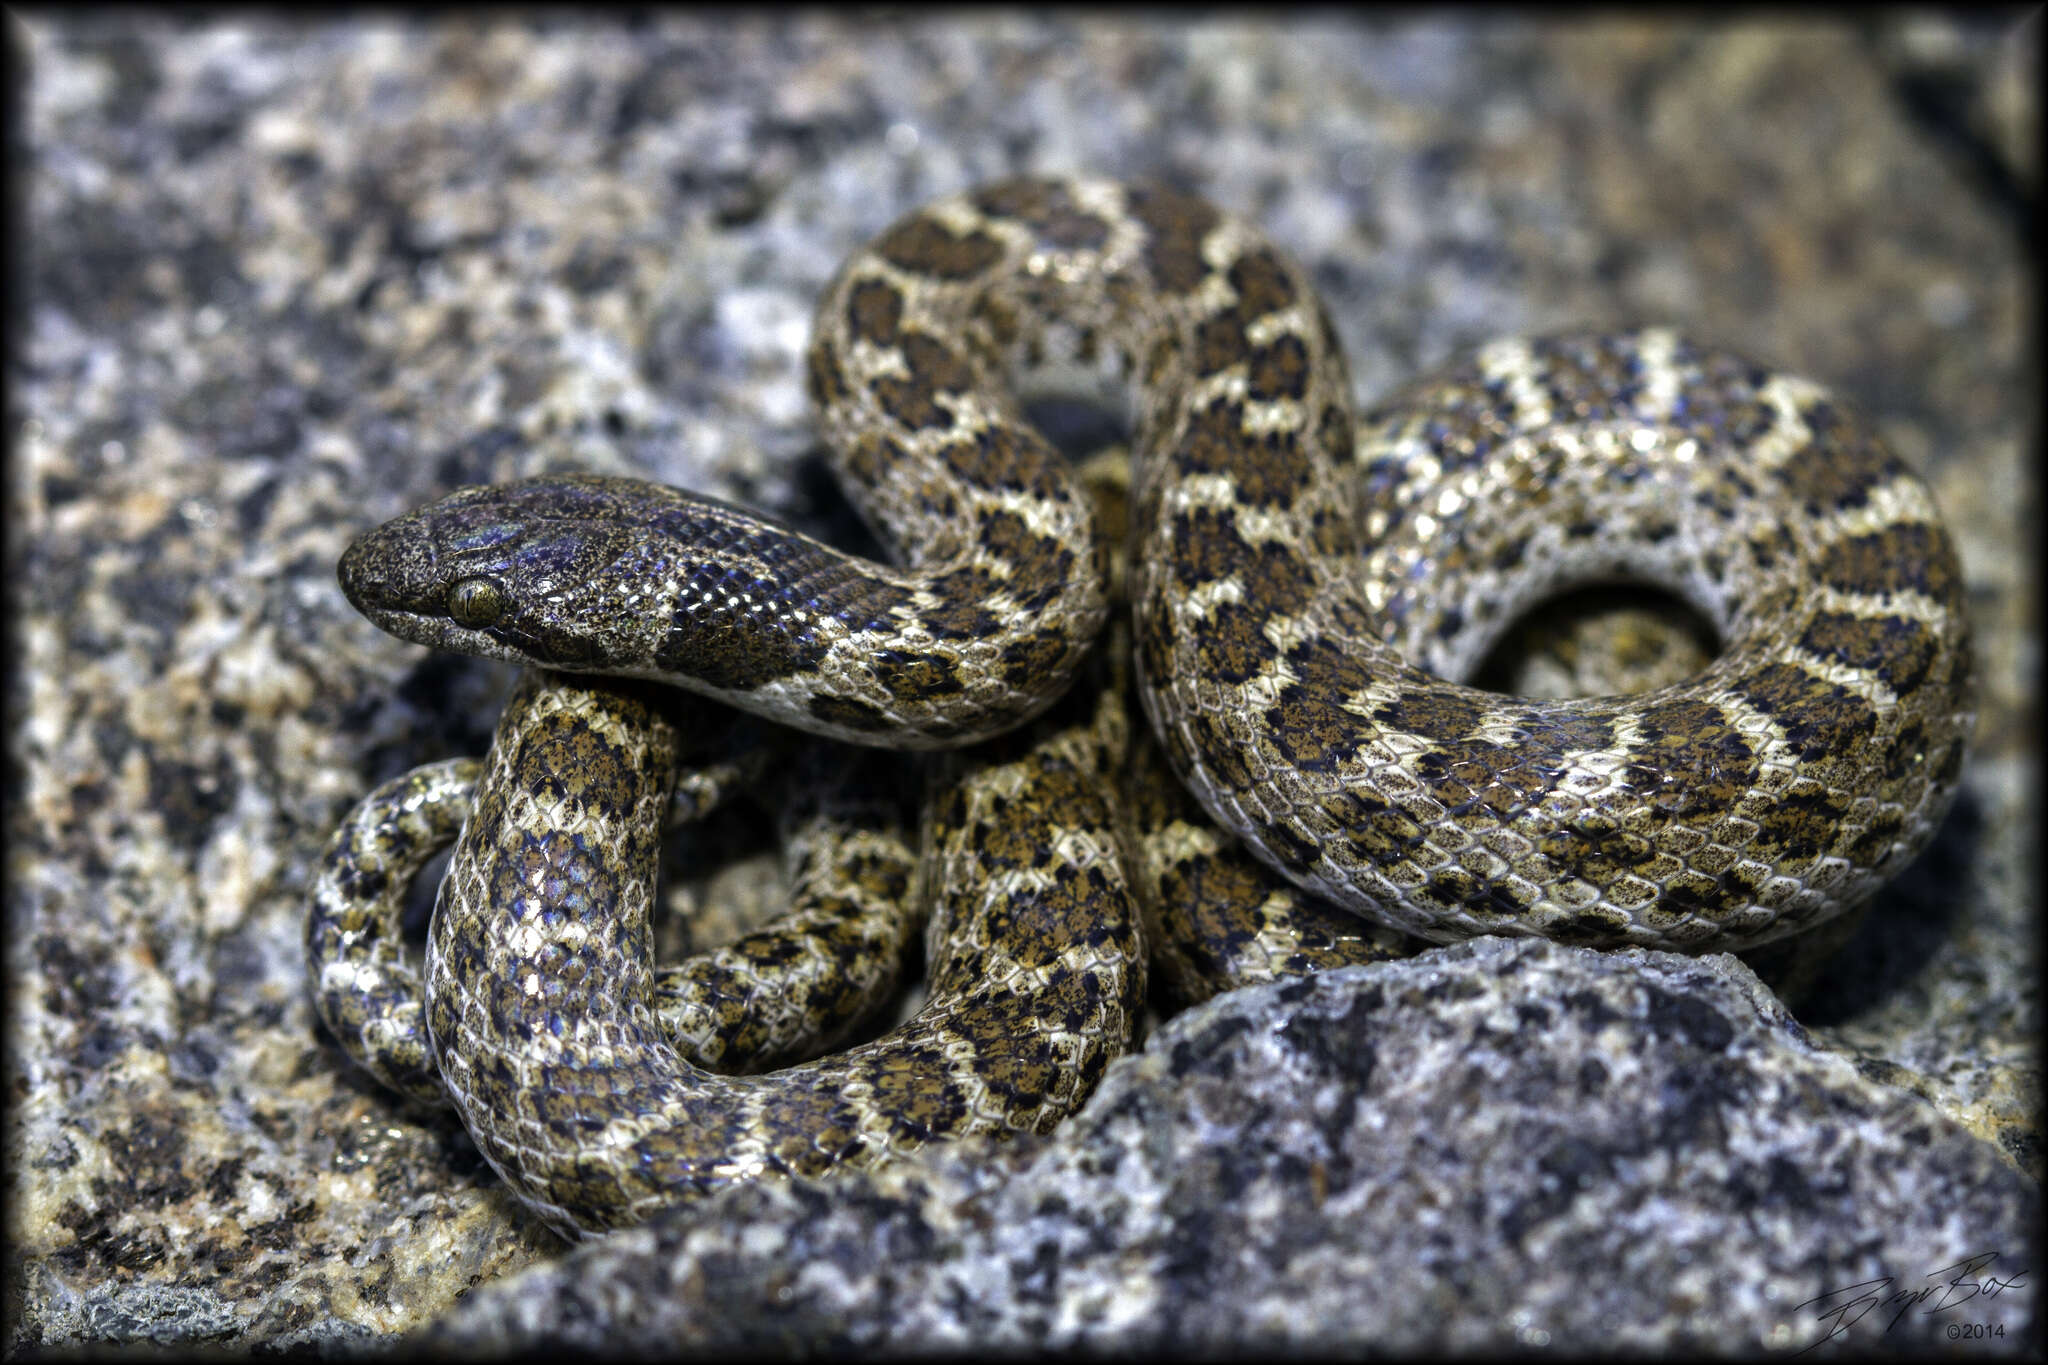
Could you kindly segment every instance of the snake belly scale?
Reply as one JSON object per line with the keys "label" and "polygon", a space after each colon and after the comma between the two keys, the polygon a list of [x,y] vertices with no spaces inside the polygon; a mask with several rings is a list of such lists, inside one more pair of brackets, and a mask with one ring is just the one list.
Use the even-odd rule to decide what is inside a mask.
{"label": "snake belly scale", "polygon": [[[1150,905],[1160,961],[1209,985],[1386,954],[1396,930],[1439,941],[1506,931],[1593,945],[1737,950],[1803,931],[1858,905],[1926,842],[1954,793],[1972,720],[1962,575],[1925,486],[1820,386],[1656,329],[1492,342],[1354,417],[1335,331],[1302,270],[1246,223],[1172,190],[1077,179],[1005,181],[913,212],[846,264],[820,303],[808,376],[839,477],[898,563],[854,561],[751,512],[635,481],[564,474],[458,493],[364,535],[343,556],[342,587],[365,615],[406,639],[560,670],[659,680],[831,738],[906,749],[963,746],[1030,722],[1066,691],[1103,623],[1105,553],[1084,495],[1022,415],[1010,377],[1054,355],[1121,359],[1134,399],[1130,595],[1137,695],[1164,759],[1130,759],[1130,773],[1171,773],[1222,831],[1203,836],[1175,794],[1106,815],[1117,688],[1095,687],[1093,710],[1034,721],[997,756],[952,759],[953,781],[1016,763],[995,796],[928,800],[922,890],[995,883],[966,862],[1069,869],[1067,907]],[[437,908],[427,985],[429,1064],[394,1067],[423,1090],[438,1076],[495,1164],[565,1231],[614,1227],[691,1188],[764,1169],[803,1169],[808,1132],[831,1159],[886,1154],[980,1109],[994,1128],[1041,1126],[1084,1094],[1092,1074],[1042,1112],[982,1101],[1011,1080],[970,986],[947,1043],[883,1087],[841,1080],[831,1119],[777,1109],[808,1085],[783,1072],[682,1093],[637,1071],[566,1101],[559,1066],[658,1053],[662,1030],[636,1015],[628,1032],[575,1033],[563,1011],[521,1014],[521,989],[563,996],[562,963],[640,990],[646,842],[665,805],[675,719],[628,686],[555,676],[528,682],[506,716]],[[1636,695],[1538,702],[1460,685],[1518,611],[1573,583],[1644,579],[1688,598],[1721,632],[1723,652],[1697,677]],[[1049,958],[1037,927],[981,898],[984,917],[934,916],[934,961],[956,934],[976,968],[1035,955],[1004,1000],[1045,995],[1061,1049],[1106,1056],[1134,998],[1106,938],[1071,920]],[[366,815],[338,839],[309,926],[323,1013],[369,1050],[406,1029],[365,1022],[419,989],[357,965],[375,939],[350,880],[381,816]],[[579,831],[587,897],[594,958],[512,924],[518,899],[485,845],[534,847],[598,806],[610,813]],[[617,771],[576,801],[534,795],[567,779],[535,756],[577,725],[584,776]],[[1177,941],[1203,923],[1236,945],[1220,956]],[[1062,990],[1120,1003],[1083,1020]],[[396,784],[415,815],[442,799]]]}

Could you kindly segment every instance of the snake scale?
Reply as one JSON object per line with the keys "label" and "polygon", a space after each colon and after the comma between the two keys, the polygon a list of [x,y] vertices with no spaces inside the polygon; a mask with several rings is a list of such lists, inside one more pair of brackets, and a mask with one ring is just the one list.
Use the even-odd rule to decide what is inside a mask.
{"label": "snake scale", "polygon": [[[938,1135],[1049,1128],[1130,1041],[1150,957],[1181,998],[1482,933],[1541,934],[1570,944],[1734,951],[1805,931],[1859,904],[1925,844],[1955,791],[1972,721],[1962,575],[1926,487],[1820,386],[1656,329],[1491,342],[1354,417],[1337,337],[1304,272],[1250,226],[1177,191],[1074,178],[1000,182],[911,213],[847,262],[819,304],[807,379],[840,480],[896,562],[854,559],[753,512],[640,481],[566,474],[460,491],[359,537],[338,570],[351,603],[406,640],[530,664],[484,761],[430,765],[373,792],[336,836],[317,882],[306,936],[321,1014],[358,1059],[411,1094],[449,1097],[503,1178],[565,1236],[592,1235],[737,1179],[877,1160]],[[655,974],[646,961],[656,842],[666,814],[700,810],[743,782],[734,756],[681,757],[691,734],[731,727],[718,702],[831,739],[938,750],[917,836],[870,805],[865,826],[818,815],[786,918],[734,949]],[[1571,583],[1641,580],[1684,597],[1719,630],[1722,652],[1697,676],[1633,695],[1535,701],[1460,685],[1517,614]],[[1130,694],[1093,648],[1109,611],[1109,547],[1088,492],[1023,415],[1016,378],[1064,365],[1125,377],[1134,421],[1128,540]],[[873,1043],[813,1057],[889,986],[922,925],[932,974],[926,1009]],[[406,876],[460,827],[419,978],[397,950],[397,904]]]}

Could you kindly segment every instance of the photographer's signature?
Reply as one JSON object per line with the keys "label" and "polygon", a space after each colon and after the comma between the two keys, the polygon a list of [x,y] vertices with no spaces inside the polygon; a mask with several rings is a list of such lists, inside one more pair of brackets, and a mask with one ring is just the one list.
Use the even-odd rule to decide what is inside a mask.
{"label": "photographer's signature", "polygon": [[[1887,1333],[1910,1312],[1924,1304],[1924,1314],[1930,1315],[1975,1301],[1982,1303],[2024,1284],[2027,1272],[2022,1269],[2005,1278],[1985,1272],[1998,1260],[1998,1252],[1984,1252],[1928,1273],[1925,1285],[1895,1289],[1895,1277],[1886,1276],[1835,1289],[1798,1305],[1794,1312],[1813,1309],[1818,1319],[1829,1324],[1828,1332],[1804,1350],[1809,1350],[1845,1335],[1849,1329],[1873,1311],[1896,1309],[1882,1327]],[[1970,1335],[2004,1335],[2002,1323],[1992,1332],[1984,1322],[1968,1324]],[[1951,1324],[1950,1338],[1960,1339],[1964,1324]]]}

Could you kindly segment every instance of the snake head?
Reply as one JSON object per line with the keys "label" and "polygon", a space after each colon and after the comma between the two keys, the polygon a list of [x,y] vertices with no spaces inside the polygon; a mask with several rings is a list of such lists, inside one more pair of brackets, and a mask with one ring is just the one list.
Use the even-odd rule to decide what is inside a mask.
{"label": "snake head", "polygon": [[634,673],[668,616],[659,566],[667,550],[657,524],[659,510],[688,495],[635,480],[586,475],[556,475],[485,487],[467,487],[367,532],[350,545],[338,562],[338,580],[350,603],[381,628],[408,641],[464,653],[576,671]]}

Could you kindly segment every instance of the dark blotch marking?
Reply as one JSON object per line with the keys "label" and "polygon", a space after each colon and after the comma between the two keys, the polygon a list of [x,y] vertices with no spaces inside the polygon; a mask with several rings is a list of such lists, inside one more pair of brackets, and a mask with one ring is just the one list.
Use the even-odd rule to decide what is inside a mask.
{"label": "dark blotch marking", "polygon": [[1615,818],[1598,813],[1585,815],[1575,821],[1545,831],[1535,840],[1538,851],[1556,867],[1572,869],[1576,874],[1599,886],[1606,887],[1629,869],[1640,866],[1654,856],[1654,850],[1647,840],[1625,830]]}
{"label": "dark blotch marking", "polygon": [[1880,814],[1865,831],[1855,840],[1845,855],[1862,866],[1880,867],[1891,852],[1891,846],[1903,830],[1903,821],[1897,813]]}
{"label": "dark blotch marking", "polygon": [[1072,643],[1061,633],[1041,633],[1027,636],[1012,642],[1004,647],[1000,655],[1002,677],[1007,684],[1020,690],[1028,690],[1034,684],[1063,672],[1072,653]]}
{"label": "dark blotch marking", "polygon": [[1787,741],[1805,757],[1845,754],[1851,745],[1868,742],[1876,728],[1876,714],[1868,703],[1845,688],[1828,684],[1792,664],[1771,664],[1741,679],[1736,686],[1751,703],[1772,717],[1783,730]]}
{"label": "dark blotch marking", "polygon": [[1271,740],[1296,768],[1311,771],[1329,771],[1352,750],[1358,737],[1360,719],[1324,695],[1293,683],[1281,690],[1269,715]]}
{"label": "dark blotch marking", "polygon": [[970,316],[974,324],[985,329],[989,340],[993,342],[996,356],[1015,344],[1022,332],[1022,320],[1016,308],[1008,301],[997,295],[987,294],[975,300]]}
{"label": "dark blotch marking", "polygon": [[1327,771],[1355,748],[1365,721],[1341,704],[1370,684],[1372,676],[1363,659],[1319,638],[1297,645],[1285,658],[1297,681],[1280,690],[1273,712],[1272,740],[1295,765],[1308,770]]}
{"label": "dark blotch marking", "polygon": [[1228,685],[1242,684],[1258,674],[1275,651],[1262,632],[1264,616],[1236,603],[1224,603],[1217,606],[1209,616],[1206,629],[1199,637],[1197,646],[1199,663],[1211,676]]}
{"label": "dark blotch marking", "polygon": [[1428,784],[1432,795],[1444,803],[1452,820],[1486,829],[1516,819],[1560,769],[1553,755],[1536,755],[1476,741],[1462,745],[1455,759],[1447,755],[1421,755],[1416,761],[1416,774]]}
{"label": "dark blotch marking", "polygon": [[1232,575],[1239,565],[1252,559],[1256,552],[1238,533],[1234,518],[1227,513],[1207,508],[1194,508],[1175,517],[1172,564],[1182,590],[1193,591]]}
{"label": "dark blotch marking", "polygon": [[1904,780],[1912,773],[1917,759],[1924,753],[1926,741],[1925,727],[1917,720],[1905,718],[1893,737],[1890,758],[1885,769],[1886,782],[1894,784]]}
{"label": "dark blotch marking", "polygon": [[1157,680],[1169,677],[1173,647],[1172,616],[1160,607],[1156,599],[1149,599],[1143,609],[1134,609],[1132,615],[1136,661],[1146,677]]}
{"label": "dark blotch marking", "polygon": [[1261,618],[1291,614],[1308,605],[1316,585],[1311,571],[1299,556],[1268,542],[1252,546],[1239,537],[1231,517],[1213,509],[1197,508],[1176,518],[1172,563],[1175,578],[1188,591],[1235,576],[1247,602],[1258,604]]}
{"label": "dark blotch marking", "polygon": [[876,651],[871,659],[877,676],[892,695],[923,698],[958,695],[965,690],[954,659],[939,653],[888,649]]}
{"label": "dark blotch marking", "polygon": [[974,370],[948,346],[927,332],[907,331],[900,334],[900,348],[909,371],[908,377],[886,377],[873,381],[872,387],[879,404],[895,419],[912,429],[943,428],[954,425],[953,415],[934,400],[937,393],[963,393],[975,386]]}
{"label": "dark blotch marking", "polygon": [[[1314,553],[1330,562],[1336,562],[1363,553],[1361,528],[1350,519],[1325,508],[1317,510],[1312,516],[1309,533],[1309,543]],[[1362,633],[1376,633],[1368,623]],[[1348,618],[1350,613],[1340,613]]]}
{"label": "dark blotch marking", "polygon": [[1520,918],[1529,907],[1513,895],[1508,887],[1491,879],[1475,877],[1461,868],[1445,868],[1432,873],[1424,888],[1424,894],[1442,905],[1460,907],[1477,917],[1495,921],[1512,921]]}
{"label": "dark blotch marking", "polygon": [[1960,572],[1949,538],[1939,528],[1923,524],[1906,524],[1836,541],[1821,554],[1818,571],[1824,580],[1842,591],[1875,593],[1913,591],[1958,608],[1961,600]]}
{"label": "dark blotch marking", "polygon": [[821,411],[829,410],[845,401],[848,395],[835,349],[827,339],[819,338],[813,344],[807,356],[807,388],[814,407]]}
{"label": "dark blotch marking", "polygon": [[859,483],[870,486],[880,485],[893,469],[900,468],[907,455],[902,443],[886,434],[870,430],[859,438],[842,456],[843,468]]}
{"label": "dark blotch marking", "polygon": [[934,636],[944,639],[962,639],[981,638],[999,631],[1003,622],[985,605],[1003,586],[992,574],[981,568],[962,568],[934,579],[929,588],[944,604],[923,618]]}
{"label": "dark blotch marking", "polygon": [[1248,380],[1248,390],[1252,398],[1260,401],[1301,400],[1306,394],[1309,376],[1307,351],[1299,337],[1286,335],[1255,352],[1251,358]]}
{"label": "dark blotch marking", "polygon": [[1373,713],[1373,719],[1389,729],[1419,735],[1441,744],[1463,741],[1484,716],[1488,708],[1484,701],[1461,692],[1441,688],[1396,698]]}
{"label": "dark blotch marking", "polygon": [[1278,254],[1271,249],[1261,248],[1244,253],[1229,269],[1228,278],[1237,296],[1237,311],[1248,321],[1292,305],[1298,297],[1293,282]]}
{"label": "dark blotch marking", "polygon": [[1201,200],[1158,187],[1136,187],[1127,195],[1127,209],[1149,230],[1145,256],[1159,289],[1169,294],[1184,294],[1197,287],[1209,270],[1201,255],[1201,243],[1221,220],[1220,212]]}
{"label": "dark blotch marking", "polygon": [[1802,414],[1814,438],[1776,470],[1777,482],[1813,514],[1866,506],[1871,491],[1909,471],[1906,465],[1886,449],[1874,436],[1840,414],[1830,402],[1821,402],[1808,407]]}
{"label": "dark blotch marking", "polygon": [[1937,647],[1930,630],[1919,621],[1898,617],[1869,618],[1840,613],[1822,613],[1815,618],[1799,641],[1801,648],[1822,659],[1875,673],[1894,693],[1904,695],[1919,687],[1929,672]]}
{"label": "dark blotch marking", "polygon": [[959,503],[953,488],[943,481],[932,480],[921,483],[916,493],[919,508],[930,520],[943,524],[953,524],[960,515]]}
{"label": "dark blotch marking", "polygon": [[1637,751],[1641,759],[1624,771],[1625,780],[1641,795],[1650,809],[1662,818],[1687,817],[1702,812],[1731,810],[1755,780],[1756,758],[1750,746],[1717,708],[1693,700],[1651,705],[1640,714]]}
{"label": "dark blotch marking", "polygon": [[1325,806],[1339,821],[1345,843],[1356,860],[1368,860],[1383,866],[1407,858],[1424,840],[1424,830],[1406,811],[1370,795],[1353,790],[1342,793],[1342,799],[1326,801]]}
{"label": "dark blotch marking", "polygon": [[1233,311],[1216,315],[1203,321],[1196,330],[1195,365],[1198,375],[1210,376],[1232,368],[1246,360],[1251,349],[1243,318]]}
{"label": "dark blotch marking", "polygon": [[1005,590],[1025,612],[1041,610],[1066,588],[1076,571],[1074,552],[1058,540],[1036,532],[1018,515],[1005,511],[984,513],[979,522],[979,538],[983,546],[1012,566]]}
{"label": "dark blotch marking", "polygon": [[1267,831],[1266,851],[1275,856],[1285,869],[1296,874],[1306,873],[1321,861],[1322,852],[1319,844],[1298,833],[1288,825],[1273,825]]}
{"label": "dark blotch marking", "polygon": [[1624,926],[1607,916],[1592,912],[1580,912],[1552,924],[1547,931],[1549,937],[1561,946],[1596,948],[1609,947],[1625,941]]}
{"label": "dark blotch marking", "polygon": [[1762,838],[1782,850],[1785,856],[1796,859],[1816,857],[1829,849],[1840,831],[1842,820],[1849,808],[1848,802],[1818,783],[1796,785],[1793,789],[1778,795],[1771,809],[1758,817]]}
{"label": "dark blotch marking", "polygon": [[1250,435],[1243,430],[1243,406],[1234,402],[1218,401],[1194,416],[1172,457],[1176,468],[1186,475],[1215,474],[1231,476],[1236,482],[1240,499],[1252,506],[1283,509],[1310,486],[1313,475],[1312,463],[1292,431],[1269,431]]}
{"label": "dark blotch marking", "polygon": [[1731,911],[1747,905],[1753,900],[1754,888],[1743,889],[1741,879],[1724,872],[1719,878],[1705,876],[1688,869],[1675,874],[1664,886],[1657,901],[1658,909],[1668,915],[1683,916],[1715,922]]}
{"label": "dark blotch marking", "polygon": [[874,251],[890,263],[911,273],[947,280],[967,279],[980,274],[998,261],[1003,253],[999,242],[979,228],[958,236],[932,217],[921,212],[910,216],[889,229],[875,244]]}
{"label": "dark blotch marking", "polygon": [[893,345],[902,319],[904,301],[898,290],[887,282],[866,280],[854,286],[847,298],[847,323],[852,336],[882,346]]}
{"label": "dark blotch marking", "polygon": [[[1194,735],[1196,751],[1202,763],[1228,790],[1245,790],[1251,783],[1251,774],[1243,759],[1246,751],[1239,737],[1225,731],[1212,716],[1200,714],[1190,722]],[[1176,767],[1185,777],[1186,767],[1177,762]]]}
{"label": "dark blotch marking", "polygon": [[989,426],[942,446],[939,453],[949,471],[971,487],[1025,493],[1061,500],[1063,488],[1057,472],[1060,467],[1056,453],[1032,429],[1008,425]]}
{"label": "dark blotch marking", "polygon": [[1108,240],[1109,226],[1099,217],[1075,203],[1064,184],[1053,180],[1013,180],[978,192],[973,197],[974,204],[985,213],[1026,223],[1033,229],[1040,245],[1057,250],[1097,250]]}

